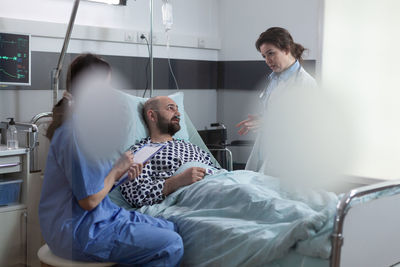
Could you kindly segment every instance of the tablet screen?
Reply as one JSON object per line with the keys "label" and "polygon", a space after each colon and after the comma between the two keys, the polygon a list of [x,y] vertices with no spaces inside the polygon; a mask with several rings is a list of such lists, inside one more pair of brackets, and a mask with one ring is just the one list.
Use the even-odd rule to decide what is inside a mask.
{"label": "tablet screen", "polygon": [[160,150],[166,145],[162,144],[147,144],[142,147],[142,148],[135,152],[134,157],[134,162],[137,163],[144,163],[148,161],[151,158]]}

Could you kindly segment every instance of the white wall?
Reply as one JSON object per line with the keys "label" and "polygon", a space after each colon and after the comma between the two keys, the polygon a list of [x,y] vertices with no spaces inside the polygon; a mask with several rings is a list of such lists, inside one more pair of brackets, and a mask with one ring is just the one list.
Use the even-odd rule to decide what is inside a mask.
{"label": "white wall", "polygon": [[271,27],[276,26],[283,27],[289,30],[295,42],[302,44],[304,47],[309,49],[309,53],[304,59],[319,59],[320,55],[319,46],[320,38],[319,31],[319,27],[321,19],[322,0],[253,0],[249,1],[233,0],[220,0],[220,18],[219,22],[220,26],[220,35],[222,42],[222,48],[219,55],[219,60],[262,60],[256,49],[254,44],[260,33]]}
{"label": "white wall", "polygon": [[[260,32],[272,26],[282,26],[288,28],[295,40],[310,50],[307,59],[319,59],[321,0],[253,0],[245,2],[237,0],[172,0],[174,11],[174,24],[171,33],[171,46],[170,55],[173,58],[217,61],[246,60],[262,60],[253,45]],[[146,57],[148,53],[145,45],[125,40],[125,34],[138,32],[149,31],[149,0],[129,0],[127,7],[121,7],[81,1],[68,51],[73,53],[90,52],[107,55],[134,56]],[[0,31],[32,33],[32,51],[60,52],[73,3],[73,0],[2,0],[0,11]],[[236,133],[234,125],[251,111],[252,106],[250,100],[256,97],[255,93],[227,90],[219,92],[212,90],[183,90],[187,96],[185,102],[187,110],[197,128],[201,129],[216,121],[224,122],[229,128],[229,140],[241,139]],[[13,116],[20,121],[28,121],[37,113],[50,110],[52,105],[51,92],[46,90],[30,91],[16,91],[0,90],[0,119]],[[155,0],[154,22],[155,42],[154,57],[166,57],[165,38],[161,21],[161,1]],[[205,49],[200,49],[198,43],[199,39],[204,40]],[[204,108],[197,99],[208,105],[204,116]]]}
{"label": "white wall", "polygon": [[[129,0],[126,6],[116,6],[84,1],[80,2],[70,45],[69,51],[77,53],[84,52],[90,49],[94,52],[113,55],[147,56],[147,47],[124,41],[124,33],[134,32],[134,39],[137,39],[137,32],[150,31],[150,6],[148,0]],[[0,12],[0,30],[25,32],[33,34],[33,50],[59,52],[62,46],[63,39],[74,1],[70,0],[2,0]],[[174,24],[171,32],[171,58],[192,58],[212,60],[217,60],[217,50],[211,50],[197,49],[198,44],[198,38],[204,38],[206,46],[219,47],[217,20],[217,3],[213,0],[192,1],[174,0],[173,5]],[[155,44],[159,42],[165,44],[165,38],[161,15],[161,1],[154,1],[154,25],[153,32],[155,36]],[[167,57],[165,47],[155,46],[154,57]],[[110,42],[99,42],[87,41],[87,39],[102,39]],[[183,47],[195,47],[196,49],[189,49]],[[7,19],[17,19],[11,22]],[[181,48],[176,48],[174,44]]]}
{"label": "white wall", "polygon": [[[126,6],[117,6],[81,1],[77,15],[71,41],[68,48],[68,52],[75,53],[90,52],[107,55],[148,57],[147,45],[137,43],[137,32],[150,32],[150,6],[148,0],[129,0]],[[53,52],[60,53],[74,0],[2,0],[0,11],[0,31],[28,33],[32,34],[32,51]],[[218,23],[217,4],[214,0],[173,0],[174,25],[170,32],[171,38],[171,48],[169,54],[170,58],[217,61],[218,57],[219,37],[218,28],[214,26]],[[29,121],[35,114],[45,111],[50,111],[52,106],[52,95],[50,91],[44,90],[28,91],[0,90],[0,120],[10,116],[14,117],[19,121]],[[193,118],[194,125],[199,128],[203,128],[210,123],[216,121],[216,104],[208,109],[209,113],[204,118],[198,115],[204,112],[195,100],[199,98],[208,103],[216,103],[216,89],[207,90],[183,90],[186,95],[187,111]],[[161,17],[161,7],[162,1],[154,1],[154,33],[155,37],[154,56],[164,58],[168,56],[165,45],[165,37]],[[134,33],[133,42],[125,40],[126,33]],[[198,48],[198,38],[204,40],[205,49]]]}
{"label": "white wall", "polygon": [[[287,28],[296,42],[301,44],[308,49],[304,56],[305,59],[317,60],[317,73],[320,61],[321,53],[320,49],[322,40],[321,29],[323,1],[319,0],[281,0],[277,1],[269,0],[253,0],[249,1],[235,0],[219,0],[220,17],[219,24],[220,25],[221,49],[219,53],[219,60],[228,61],[244,61],[263,60],[255,47],[255,42],[261,33],[270,27],[277,26]],[[246,115],[256,112],[257,108],[254,104],[257,99],[258,92],[254,91],[249,92],[245,90],[222,90],[218,92],[218,121],[224,122],[228,129],[228,135],[229,141],[244,139],[253,139],[255,135],[247,136],[239,136],[234,125],[248,116]]]}

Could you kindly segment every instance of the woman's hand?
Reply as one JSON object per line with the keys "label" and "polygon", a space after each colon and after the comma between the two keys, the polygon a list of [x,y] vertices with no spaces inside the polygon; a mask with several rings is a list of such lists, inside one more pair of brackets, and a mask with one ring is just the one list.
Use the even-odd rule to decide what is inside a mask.
{"label": "woman's hand", "polygon": [[113,170],[114,170],[116,175],[115,174],[114,181],[115,181],[119,180],[129,169],[130,171],[130,167],[134,165],[134,157],[132,151],[126,151],[126,152],[122,154],[122,155],[117,161],[114,165]]}
{"label": "woman's hand", "polygon": [[132,180],[138,177],[141,173],[143,168],[143,164],[141,163],[133,163],[135,164],[131,165],[128,171],[128,176],[130,180]]}
{"label": "woman's hand", "polygon": [[86,198],[78,201],[81,208],[90,211],[98,206],[99,204],[106,196],[110,191],[114,185],[116,181],[117,181],[128,171],[128,176],[131,180],[137,177],[141,173],[142,169],[142,164],[134,163],[134,157],[132,151],[127,151],[118,159],[111,170],[105,178],[104,183],[104,188],[99,192],[89,196]]}
{"label": "woman's hand", "polygon": [[256,130],[260,127],[260,121],[258,117],[259,116],[249,115],[248,114],[248,119],[242,121],[237,124],[236,127],[241,127],[238,131],[239,135],[245,135],[251,130],[255,131]]}

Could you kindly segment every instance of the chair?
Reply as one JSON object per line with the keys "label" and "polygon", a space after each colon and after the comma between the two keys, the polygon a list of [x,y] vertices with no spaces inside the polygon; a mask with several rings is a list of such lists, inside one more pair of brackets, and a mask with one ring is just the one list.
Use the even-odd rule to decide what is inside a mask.
{"label": "chair", "polygon": [[39,250],[37,254],[40,261],[42,267],[107,267],[115,265],[115,263],[106,262],[80,262],[64,259],[57,256],[53,254],[47,244],[44,244]]}

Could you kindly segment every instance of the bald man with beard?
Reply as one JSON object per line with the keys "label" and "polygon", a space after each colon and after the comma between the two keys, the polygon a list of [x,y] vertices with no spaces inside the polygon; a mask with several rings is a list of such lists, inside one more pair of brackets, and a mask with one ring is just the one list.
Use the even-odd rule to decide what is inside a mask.
{"label": "bald man with beard", "polygon": [[174,134],[180,130],[180,113],[177,105],[171,98],[164,96],[152,97],[144,104],[143,111],[143,116],[149,131],[150,136],[142,140],[137,144],[130,148],[134,153],[147,144],[162,144],[166,146],[156,154],[143,168],[143,170],[139,177],[127,183],[121,185],[121,192],[125,200],[133,207],[138,208],[147,205],[151,205],[159,203],[167,196],[180,188],[194,183],[203,179],[206,174],[206,169],[198,167],[192,167],[179,174],[175,175],[175,173],[182,164],[194,161],[203,163],[211,167],[216,168],[211,161],[211,156],[205,151],[195,145],[183,140],[178,140],[173,138]]}

